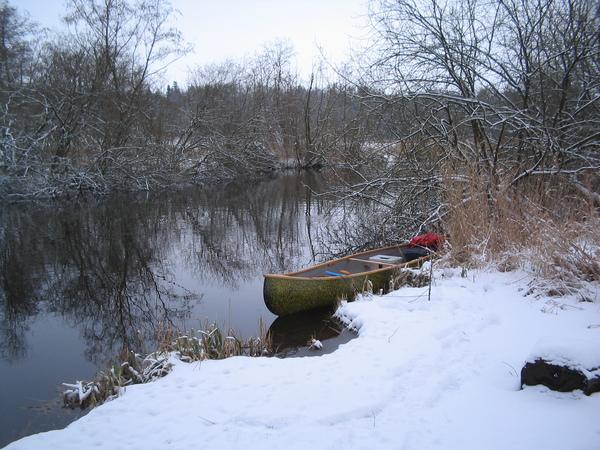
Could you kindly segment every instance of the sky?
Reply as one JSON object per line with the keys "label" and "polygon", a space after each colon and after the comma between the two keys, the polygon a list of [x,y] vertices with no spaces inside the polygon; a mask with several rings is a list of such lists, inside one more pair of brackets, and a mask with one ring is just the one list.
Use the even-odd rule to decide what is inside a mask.
{"label": "sky", "polygon": [[[283,39],[291,43],[295,50],[299,73],[306,77],[309,73],[322,51],[330,63],[339,63],[345,60],[351,47],[358,45],[359,37],[364,34],[366,24],[367,0],[175,0],[171,0],[172,5],[181,13],[175,23],[186,41],[193,45],[193,52],[169,67],[166,78],[185,85],[189,72],[199,65],[222,62],[227,59],[239,59],[253,54],[267,43]],[[33,20],[48,28],[59,28],[67,0],[8,0],[21,11],[26,10]]]}

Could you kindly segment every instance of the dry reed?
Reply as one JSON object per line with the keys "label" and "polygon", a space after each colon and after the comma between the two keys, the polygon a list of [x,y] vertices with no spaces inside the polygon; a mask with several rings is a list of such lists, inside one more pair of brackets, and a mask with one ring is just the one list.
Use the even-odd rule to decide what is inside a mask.
{"label": "dry reed", "polygon": [[158,350],[144,357],[124,349],[119,358],[120,362],[106,371],[100,372],[93,381],[78,381],[73,384],[62,383],[67,388],[63,393],[63,404],[71,408],[78,407],[83,409],[95,406],[118,396],[124,388],[131,385],[151,382],[168,374],[173,366],[169,361],[172,356],[184,362],[202,361],[209,359],[222,359],[234,356],[268,356],[273,354],[272,341],[267,328],[261,319],[259,326],[259,336],[245,339],[240,337],[230,328],[226,334],[214,324],[206,324],[202,330],[192,330],[188,333],[181,333],[170,328],[159,329],[157,333]]}
{"label": "dry reed", "polygon": [[551,283],[550,293],[556,295],[578,292],[584,282],[600,281],[600,219],[598,210],[579,195],[566,182],[562,182],[555,177],[551,179],[529,180],[516,187],[495,187],[494,192],[476,175],[472,174],[457,181],[456,177],[445,176],[446,198],[449,210],[444,217],[444,227],[448,235],[450,246],[447,258],[452,264],[468,267],[492,263],[504,271],[525,268],[532,270],[537,277]]}

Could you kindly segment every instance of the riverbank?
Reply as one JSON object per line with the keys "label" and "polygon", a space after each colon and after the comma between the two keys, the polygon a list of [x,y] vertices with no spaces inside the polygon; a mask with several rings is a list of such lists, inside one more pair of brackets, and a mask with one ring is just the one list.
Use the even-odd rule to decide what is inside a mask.
{"label": "riverbank", "polygon": [[11,444],[7,449],[164,448],[189,448],[196,446],[219,448],[454,448],[593,449],[600,440],[600,425],[596,419],[600,404],[600,393],[587,396],[580,392],[558,393],[541,386],[520,388],[519,371],[540,340],[597,342],[600,349],[600,302],[597,285],[589,286],[594,300],[582,302],[576,296],[548,297],[532,290],[532,277],[523,271],[506,272],[436,268],[430,299],[427,288],[404,288],[384,296],[343,305],[336,314],[360,335],[334,352],[321,357],[288,359],[235,357],[226,360],[185,363],[173,359],[173,373],[153,383],[129,387],[124,395],[97,408],[63,430],[37,434]]}

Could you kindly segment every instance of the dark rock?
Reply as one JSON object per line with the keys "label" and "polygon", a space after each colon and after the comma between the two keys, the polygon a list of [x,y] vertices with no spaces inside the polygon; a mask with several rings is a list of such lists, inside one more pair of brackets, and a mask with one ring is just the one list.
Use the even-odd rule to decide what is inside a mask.
{"label": "dark rock", "polygon": [[591,379],[588,379],[586,386],[584,389],[584,393],[587,395],[590,395],[596,392],[600,392],[600,376],[597,376]]}
{"label": "dark rock", "polygon": [[521,385],[536,385],[541,384],[553,390],[563,392],[567,392],[579,389],[585,391],[588,384],[588,379],[581,371],[569,368],[569,367],[552,364],[542,359],[537,359],[533,362],[527,362],[521,371]]}

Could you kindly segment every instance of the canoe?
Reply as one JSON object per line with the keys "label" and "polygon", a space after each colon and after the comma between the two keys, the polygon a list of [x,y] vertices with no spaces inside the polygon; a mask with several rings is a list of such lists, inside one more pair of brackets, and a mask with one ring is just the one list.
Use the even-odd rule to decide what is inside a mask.
{"label": "canoe", "polygon": [[429,251],[421,247],[414,247],[408,244],[380,248],[355,254],[320,264],[295,272],[284,274],[264,274],[263,296],[266,306],[274,314],[279,316],[334,305],[342,299],[353,300],[357,293],[366,291],[368,279],[372,283],[373,291],[377,292],[382,289],[387,292],[392,275],[400,269],[411,267],[420,267],[429,257]]}

